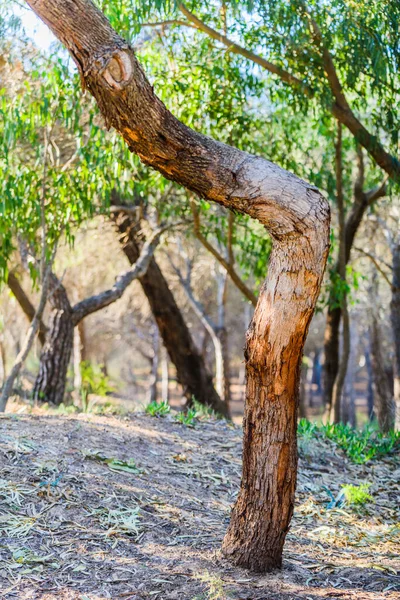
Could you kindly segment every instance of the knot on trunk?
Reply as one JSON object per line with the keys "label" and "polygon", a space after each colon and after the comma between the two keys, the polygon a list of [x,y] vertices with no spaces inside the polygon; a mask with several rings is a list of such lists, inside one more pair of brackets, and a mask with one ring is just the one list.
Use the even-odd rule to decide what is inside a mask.
{"label": "knot on trunk", "polygon": [[117,90],[121,90],[128,85],[132,78],[133,72],[133,64],[129,53],[125,50],[119,50],[113,53],[113,54],[106,64],[102,72],[103,77],[110,87]]}
{"label": "knot on trunk", "polygon": [[133,64],[130,47],[126,46],[98,55],[91,61],[89,66],[84,73],[85,77],[90,75],[96,79],[102,78],[112,90],[120,91],[126,87],[131,81],[133,76]]}

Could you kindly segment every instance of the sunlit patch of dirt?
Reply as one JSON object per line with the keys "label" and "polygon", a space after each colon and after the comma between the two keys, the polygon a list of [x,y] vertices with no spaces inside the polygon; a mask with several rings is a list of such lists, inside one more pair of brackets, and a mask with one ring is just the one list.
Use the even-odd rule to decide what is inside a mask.
{"label": "sunlit patch of dirt", "polygon": [[[341,599],[374,600],[399,598],[400,584],[399,534],[400,462],[396,455],[365,465],[353,465],[329,442],[319,439],[308,443],[314,446],[302,451],[296,510],[285,551],[284,569],[279,573],[256,575],[232,566],[221,556],[219,550],[240,479],[241,429],[221,421],[199,422],[194,429],[176,423],[171,416],[155,418],[137,414],[124,417],[84,415],[62,416],[11,415],[0,419],[1,478],[0,483],[0,597],[5,599],[80,600],[129,599],[134,600],[254,600]],[[328,509],[330,498],[337,495],[343,484],[355,484],[368,481],[373,500],[357,508],[346,506]]]}

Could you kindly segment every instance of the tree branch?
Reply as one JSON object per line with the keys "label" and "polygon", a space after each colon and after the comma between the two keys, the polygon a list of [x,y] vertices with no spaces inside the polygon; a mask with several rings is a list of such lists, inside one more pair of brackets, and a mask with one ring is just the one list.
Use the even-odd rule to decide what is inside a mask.
{"label": "tree branch", "polygon": [[[311,96],[312,92],[309,86],[292,74],[271,62],[236,43],[223,34],[215,30],[207,25],[188,10],[184,4],[180,2],[177,7],[194,27],[203,32],[213,39],[218,41],[226,46],[229,52],[240,55],[257,64],[269,72],[278,76],[283,81],[293,87],[300,89],[306,96]],[[188,24],[184,22],[185,26]]]}
{"label": "tree branch", "polygon": [[166,228],[163,228],[159,230],[144,244],[137,262],[129,269],[117,277],[113,287],[98,294],[90,297],[76,304],[72,309],[72,319],[75,326],[85,317],[106,307],[120,298],[131,283],[145,274],[149,265],[155,249],[159,243],[160,237]]}
{"label": "tree branch", "polygon": [[257,302],[257,298],[238,275],[231,260],[227,261],[207,239],[201,232],[200,216],[194,201],[191,201],[191,205],[193,217],[194,233],[196,237],[201,243],[227,271],[232,281],[235,285],[250,302],[256,307]]}
{"label": "tree branch", "polygon": [[[392,287],[392,283],[390,280],[388,275],[386,274],[381,265],[378,258],[376,257],[371,253],[361,248],[357,247],[354,249],[368,258],[370,259],[377,269],[381,274],[390,287]],[[390,268],[391,270],[391,267],[385,263],[384,263],[386,267]]]}
{"label": "tree branch", "polygon": [[[22,310],[30,322],[32,321],[35,316],[36,310],[29,298],[23,289],[15,273],[11,271],[8,276],[7,284],[17,301]],[[47,328],[44,324],[40,318],[39,327],[39,332],[38,336],[42,346],[45,342]]]}

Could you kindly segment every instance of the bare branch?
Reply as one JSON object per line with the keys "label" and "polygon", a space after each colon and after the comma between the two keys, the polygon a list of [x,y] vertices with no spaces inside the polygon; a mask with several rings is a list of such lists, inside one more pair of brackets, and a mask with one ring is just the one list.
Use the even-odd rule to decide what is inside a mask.
{"label": "bare branch", "polygon": [[196,205],[194,201],[191,201],[191,205],[193,217],[194,233],[196,237],[202,244],[216,259],[227,271],[232,281],[247,299],[256,307],[257,302],[257,298],[241,279],[234,268],[233,263],[227,261],[207,239],[201,232],[200,216]]}
{"label": "bare branch", "polygon": [[390,265],[384,263],[374,255],[371,253],[361,248],[355,246],[355,250],[370,259],[377,269],[381,274],[390,287],[392,286],[392,282],[390,281],[389,277],[382,268],[381,263],[385,264],[387,268],[391,269]]}
{"label": "bare branch", "polygon": [[72,309],[72,318],[74,326],[87,316],[104,308],[120,298],[131,283],[145,274],[149,265],[155,249],[159,242],[161,234],[167,229],[164,227],[155,232],[151,238],[144,244],[137,262],[129,269],[117,277],[113,287],[98,294],[90,297],[76,304]]}

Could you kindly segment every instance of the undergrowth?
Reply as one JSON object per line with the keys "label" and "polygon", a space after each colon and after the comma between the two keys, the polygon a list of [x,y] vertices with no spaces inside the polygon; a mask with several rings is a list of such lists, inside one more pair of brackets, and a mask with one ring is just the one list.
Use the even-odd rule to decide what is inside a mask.
{"label": "undergrowth", "polygon": [[313,423],[305,419],[301,419],[298,428],[298,432],[300,440],[311,440],[319,437],[329,439],[344,451],[349,458],[356,464],[363,464],[373,459],[387,455],[400,450],[400,432],[391,431],[385,434],[378,431],[371,425],[360,430],[344,424],[327,424],[325,425]]}

